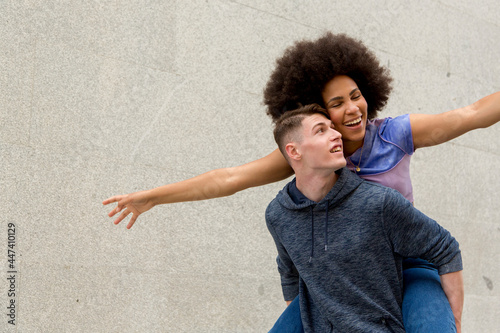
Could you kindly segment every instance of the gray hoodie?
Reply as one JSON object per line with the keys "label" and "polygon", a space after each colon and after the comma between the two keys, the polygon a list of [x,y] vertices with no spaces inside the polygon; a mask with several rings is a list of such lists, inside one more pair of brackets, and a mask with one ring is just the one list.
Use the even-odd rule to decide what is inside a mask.
{"label": "gray hoodie", "polygon": [[298,191],[295,184],[295,179],[286,185],[269,205],[266,211],[266,220],[268,228],[275,241],[278,251],[278,266],[285,300],[293,300],[299,293],[301,314],[305,332],[404,332],[401,310],[402,300],[402,258],[407,257],[418,257],[429,261],[437,266],[440,275],[462,270],[461,254],[458,243],[445,229],[416,209],[398,191],[363,180],[345,168],[338,171],[339,178],[329,193],[319,203],[309,200]]}

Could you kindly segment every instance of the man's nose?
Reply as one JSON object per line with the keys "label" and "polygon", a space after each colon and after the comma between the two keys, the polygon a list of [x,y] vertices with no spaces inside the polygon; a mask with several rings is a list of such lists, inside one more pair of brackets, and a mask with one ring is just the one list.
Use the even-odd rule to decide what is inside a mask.
{"label": "man's nose", "polygon": [[341,138],[341,133],[332,128],[332,136],[331,134],[330,139],[331,141],[340,140]]}

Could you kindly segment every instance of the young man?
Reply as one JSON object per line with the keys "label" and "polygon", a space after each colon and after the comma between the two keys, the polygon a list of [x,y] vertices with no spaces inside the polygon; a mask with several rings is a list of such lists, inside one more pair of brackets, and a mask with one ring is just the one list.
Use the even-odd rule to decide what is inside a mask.
{"label": "young man", "polygon": [[296,178],[286,185],[269,205],[266,211],[267,226],[275,241],[278,251],[278,264],[285,301],[290,302],[299,294],[301,318],[305,332],[404,332],[401,310],[402,298],[402,258],[407,257],[417,257],[428,260],[437,266],[441,277],[441,283],[451,305],[459,332],[463,301],[462,261],[458,243],[446,230],[416,209],[396,191],[361,179],[345,168],[346,162],[343,155],[341,135],[333,127],[324,109],[317,105],[309,105],[292,112],[285,113],[276,123],[274,134],[280,150],[295,171]]}

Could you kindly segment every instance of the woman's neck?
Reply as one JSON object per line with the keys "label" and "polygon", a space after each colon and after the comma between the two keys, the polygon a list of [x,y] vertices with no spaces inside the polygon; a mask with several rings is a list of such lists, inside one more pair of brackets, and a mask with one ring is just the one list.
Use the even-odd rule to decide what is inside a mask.
{"label": "woman's neck", "polygon": [[364,142],[364,140],[360,140],[362,141],[343,141],[343,146],[344,156],[347,157],[351,156],[354,152],[363,146]]}

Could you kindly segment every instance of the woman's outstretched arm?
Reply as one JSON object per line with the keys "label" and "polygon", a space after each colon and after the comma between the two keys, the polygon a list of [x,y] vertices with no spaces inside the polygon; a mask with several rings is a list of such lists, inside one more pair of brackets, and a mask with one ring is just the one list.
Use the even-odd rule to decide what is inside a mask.
{"label": "woman's outstretched arm", "polygon": [[105,205],[117,202],[117,206],[107,215],[111,217],[121,212],[113,223],[118,224],[130,214],[133,214],[127,226],[128,230],[132,227],[139,215],[160,204],[211,199],[231,195],[239,191],[252,187],[259,186],[282,180],[292,175],[293,171],[279,150],[275,150],[270,154],[262,158],[246,164],[235,167],[224,168],[213,170],[192,178],[179,182],[166,185],[152,189],[129,194],[113,196],[103,201]]}
{"label": "woman's outstretched arm", "polygon": [[413,136],[414,145],[414,149],[437,145],[455,138],[467,132],[475,129],[488,127],[500,121],[500,91],[485,97],[474,103],[468,106],[439,114],[432,115],[422,114],[411,114],[410,119]]}

